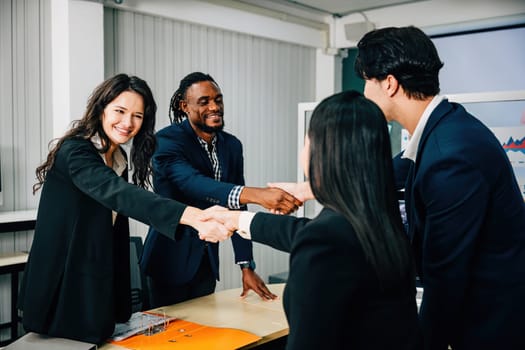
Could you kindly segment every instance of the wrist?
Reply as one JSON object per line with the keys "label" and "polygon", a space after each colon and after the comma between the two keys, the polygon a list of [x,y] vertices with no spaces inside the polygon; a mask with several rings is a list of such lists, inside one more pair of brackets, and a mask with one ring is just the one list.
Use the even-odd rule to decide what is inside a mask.
{"label": "wrist", "polygon": [[249,187],[245,186],[242,190],[239,197],[239,202],[241,205],[252,204],[257,204],[263,206],[264,201],[264,197],[266,190],[266,188],[254,187]]}
{"label": "wrist", "polygon": [[181,225],[182,224],[194,227],[195,228],[196,223],[200,221],[199,219],[202,211],[199,209],[194,207],[188,206],[187,206],[184,211],[179,221]]}
{"label": "wrist", "polygon": [[250,239],[251,241],[251,233],[250,229],[251,223],[255,215],[256,214],[251,212],[245,211],[239,212],[239,213],[237,221],[237,228],[236,232],[244,239]]}
{"label": "wrist", "polygon": [[253,271],[255,270],[256,266],[255,262],[253,259],[248,261],[243,261],[237,262],[237,265],[242,269],[249,269]]}

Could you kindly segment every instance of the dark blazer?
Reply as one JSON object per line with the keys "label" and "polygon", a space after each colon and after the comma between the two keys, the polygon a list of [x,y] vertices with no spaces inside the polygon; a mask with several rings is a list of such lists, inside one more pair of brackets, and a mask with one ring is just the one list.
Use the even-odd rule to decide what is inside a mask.
{"label": "dark blazer", "polygon": [[286,349],[367,349],[371,350],[398,349],[421,349],[421,344],[415,296],[415,283],[413,279],[402,281],[386,290],[381,289],[380,284],[372,267],[367,260],[351,225],[343,216],[325,207],[318,216],[312,220],[287,216],[279,216],[261,213],[255,215],[250,227],[252,240],[290,253],[290,266],[289,277],[284,291],[283,302],[290,329]]}
{"label": "dark blazer", "polygon": [[525,349],[525,209],[523,200],[507,156],[496,138],[491,131],[459,105],[444,100],[440,103],[432,113],[423,132],[415,163],[409,170],[406,185],[406,205],[410,235],[424,288],[424,294],[420,312],[420,316],[424,332],[426,348],[446,350],[449,343],[455,349]]}
{"label": "dark blazer", "polygon": [[[228,196],[234,185],[244,185],[242,145],[236,137],[225,132],[217,132],[217,151],[222,173],[220,182],[214,179],[213,168],[208,156],[198,141],[197,136],[186,119],[180,124],[173,124],[157,132],[157,148],[153,158],[154,180],[154,189],[156,193],[202,209],[215,205],[228,207]],[[144,271],[153,278],[161,279],[166,283],[170,283],[174,286],[182,285],[190,281],[195,274],[201,262],[205,249],[207,249],[212,269],[219,280],[218,243],[207,243],[199,238],[196,231],[188,226],[181,225],[178,229],[175,242],[159,234],[155,228],[150,228],[145,243],[141,264]],[[236,261],[248,261],[252,259],[252,244],[235,234],[232,238]]]}
{"label": "dark blazer", "polygon": [[[129,231],[127,227],[127,217],[132,217],[146,224],[152,225],[169,237],[174,237],[175,231],[185,206],[177,202],[168,200],[129,183],[104,164],[100,154],[89,140],[77,138],[65,141],[57,153],[54,164],[47,174],[42,190],[38,211],[34,237],[20,292],[20,307],[23,311],[24,330],[99,344],[105,341],[112,333],[116,321],[125,322],[131,316],[129,269]],[[112,209],[119,213],[114,226],[112,222]]]}

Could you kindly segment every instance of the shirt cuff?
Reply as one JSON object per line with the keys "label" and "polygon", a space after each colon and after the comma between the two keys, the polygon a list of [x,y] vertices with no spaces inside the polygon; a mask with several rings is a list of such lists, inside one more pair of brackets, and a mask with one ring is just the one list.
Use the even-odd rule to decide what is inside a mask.
{"label": "shirt cuff", "polygon": [[250,227],[252,220],[256,213],[245,211],[244,211],[240,213],[237,232],[242,238],[251,240],[251,236]]}
{"label": "shirt cuff", "polygon": [[233,187],[229,194],[228,199],[228,208],[231,209],[239,209],[241,208],[240,199],[240,195],[244,187],[245,186],[238,185]]}

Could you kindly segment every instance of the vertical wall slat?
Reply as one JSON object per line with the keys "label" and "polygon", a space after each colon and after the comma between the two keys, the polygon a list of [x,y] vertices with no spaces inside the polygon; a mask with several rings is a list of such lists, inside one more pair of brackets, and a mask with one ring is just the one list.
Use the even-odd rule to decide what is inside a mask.
{"label": "vertical wall slat", "polygon": [[[12,190],[7,187],[12,177],[12,119],[12,67],[12,2],[2,0],[0,3],[0,60],[2,63],[0,66],[0,162],[1,180],[0,205],[3,207],[12,204]],[[0,276],[0,323],[8,321],[10,316],[10,285],[8,275]],[[14,234],[0,234],[0,252],[10,251]],[[0,340],[8,339],[9,335],[9,331],[2,331],[0,334]]]}
{"label": "vertical wall slat", "polygon": [[[45,0],[0,0],[0,85],[0,150],[2,189],[0,204],[0,211],[24,210],[37,207],[39,195],[32,195],[32,186],[35,182],[34,171],[47,154],[47,144],[52,134],[51,128],[52,124],[49,99],[50,81],[50,4]],[[32,230],[23,232],[5,233],[0,234],[0,253],[29,249],[33,235]],[[10,320],[10,280],[8,275],[0,276],[0,324]],[[5,329],[0,332],[0,340],[10,339],[9,329]]]}

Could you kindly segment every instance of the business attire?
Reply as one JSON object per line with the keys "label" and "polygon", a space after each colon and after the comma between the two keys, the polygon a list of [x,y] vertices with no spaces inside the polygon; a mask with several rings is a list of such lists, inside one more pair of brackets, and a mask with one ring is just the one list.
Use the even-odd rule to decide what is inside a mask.
{"label": "business attire", "polygon": [[[217,132],[212,151],[207,151],[207,145],[202,145],[187,119],[179,124],[173,124],[157,132],[157,148],[153,157],[154,174],[153,179],[155,192],[163,196],[203,209],[216,205],[232,208],[246,209],[238,204],[238,199],[244,183],[242,145],[236,137],[224,131]],[[145,242],[141,265],[145,273],[151,277],[152,287],[152,306],[174,303],[214,292],[216,282],[219,278],[219,266],[218,243],[210,243],[200,240],[196,231],[188,226],[181,225],[177,230],[175,241],[167,239],[152,226],[149,231]],[[234,233],[232,240],[236,262],[253,260],[251,241],[244,240]]]}
{"label": "business attire", "polygon": [[132,217],[144,223],[152,225],[169,237],[173,238],[180,218],[186,206],[163,198],[129,183],[107,166],[93,143],[83,138],[66,139],[58,151],[53,165],[47,174],[42,190],[38,211],[34,238],[22,282],[19,305],[23,312],[24,330],[99,344],[107,340],[112,333],[116,322],[126,322],[131,314],[130,269],[129,262],[129,230],[127,217]]}
{"label": "business attire", "polygon": [[[290,266],[289,277],[283,294],[283,304],[290,328],[286,349],[378,349],[421,349],[421,341],[415,296],[415,282],[408,265],[406,279],[383,289],[375,271],[365,256],[364,252],[350,223],[340,214],[325,207],[315,219],[309,219],[258,213],[248,222],[251,239],[286,252],[290,252]],[[245,234],[241,224],[239,229]]]}
{"label": "business attire", "polygon": [[411,162],[405,185],[406,207],[410,238],[414,249],[419,275],[423,282],[424,292],[420,313],[426,348],[446,350],[449,344],[454,349],[525,349],[525,266],[525,206],[509,160],[499,142],[490,130],[461,106],[436,96],[420,121],[404,154]]}

